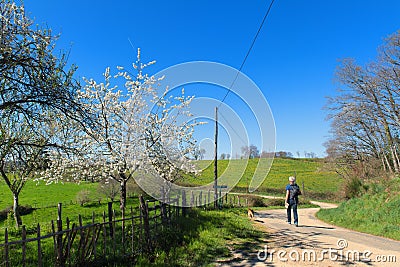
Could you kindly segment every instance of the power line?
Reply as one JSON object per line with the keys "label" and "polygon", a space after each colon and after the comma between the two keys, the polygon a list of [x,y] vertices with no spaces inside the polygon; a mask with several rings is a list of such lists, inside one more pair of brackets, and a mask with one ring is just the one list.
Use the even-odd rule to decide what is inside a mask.
{"label": "power line", "polygon": [[269,14],[273,4],[275,0],[272,0],[263,19],[253,40],[249,49],[248,50],[246,55],[235,77],[227,92],[223,98],[219,106],[220,107],[230,92],[232,88],[238,77],[238,76],[242,69],[253,47],[262,28]]}
{"label": "power line", "polygon": [[224,114],[220,113],[219,114],[229,126],[240,140],[244,145],[248,145],[248,142],[247,142],[239,135],[235,129],[223,115]]}

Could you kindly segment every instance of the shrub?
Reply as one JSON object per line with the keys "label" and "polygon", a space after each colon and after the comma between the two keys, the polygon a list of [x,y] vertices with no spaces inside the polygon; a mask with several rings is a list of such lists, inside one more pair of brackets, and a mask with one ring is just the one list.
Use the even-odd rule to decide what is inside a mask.
{"label": "shrub", "polygon": [[90,191],[85,189],[86,190],[79,191],[77,194],[76,199],[78,203],[82,206],[86,203],[90,202]]}
{"label": "shrub", "polygon": [[[18,207],[20,215],[26,215],[31,213],[36,209],[31,207],[33,206],[29,205],[24,205],[26,206],[21,205]],[[8,218],[9,214],[13,214],[13,206],[8,206],[8,207],[0,211],[0,220],[5,220]]]}
{"label": "shrub", "polygon": [[99,194],[108,198],[112,201],[110,202],[114,202],[115,197],[118,196],[120,186],[118,182],[112,179],[110,179],[107,181],[104,180],[98,183],[97,191],[98,193]]}
{"label": "shrub", "polygon": [[268,199],[267,202],[268,206],[283,206],[285,205],[285,201],[284,199],[280,199],[276,198],[278,199]]}
{"label": "shrub", "polygon": [[364,190],[365,192],[362,181],[358,177],[352,176],[353,177],[348,177],[348,178],[344,180],[343,187],[344,198],[349,199],[359,196]]}
{"label": "shrub", "polygon": [[261,197],[248,195],[244,198],[247,199],[249,208],[250,207],[266,207],[267,205],[265,203],[263,198]]}

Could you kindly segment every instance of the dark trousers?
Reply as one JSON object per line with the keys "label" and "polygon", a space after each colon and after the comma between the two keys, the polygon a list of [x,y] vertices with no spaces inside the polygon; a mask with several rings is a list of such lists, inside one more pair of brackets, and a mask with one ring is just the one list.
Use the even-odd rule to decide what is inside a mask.
{"label": "dark trousers", "polygon": [[290,199],[288,203],[289,203],[289,205],[287,209],[287,218],[289,223],[291,223],[291,211],[293,208],[294,223],[297,224],[298,224],[298,218],[297,207],[297,203],[295,199]]}

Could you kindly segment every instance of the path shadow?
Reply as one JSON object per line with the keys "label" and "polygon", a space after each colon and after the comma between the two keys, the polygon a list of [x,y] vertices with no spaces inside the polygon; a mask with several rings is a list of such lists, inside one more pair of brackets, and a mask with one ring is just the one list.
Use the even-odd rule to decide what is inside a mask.
{"label": "path shadow", "polygon": [[331,227],[320,226],[306,225],[299,225],[298,228],[310,228],[323,229],[330,230],[334,230],[337,228]]}

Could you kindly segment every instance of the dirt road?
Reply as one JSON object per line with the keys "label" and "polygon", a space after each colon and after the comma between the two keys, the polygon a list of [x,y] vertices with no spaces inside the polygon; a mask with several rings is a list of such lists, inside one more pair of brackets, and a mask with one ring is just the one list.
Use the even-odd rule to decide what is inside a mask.
{"label": "dirt road", "polygon": [[[317,208],[299,209],[299,228],[286,223],[286,210],[282,209],[276,210],[259,211],[256,214],[255,222],[260,229],[265,230],[269,235],[265,240],[265,244],[258,244],[259,248],[246,251],[233,251],[234,257],[228,260],[222,261],[215,265],[220,266],[333,266],[400,266],[400,242],[353,231],[339,227],[330,225],[319,220],[315,217],[315,213],[320,209]],[[332,204],[313,202],[323,208],[331,208],[336,207]]]}

